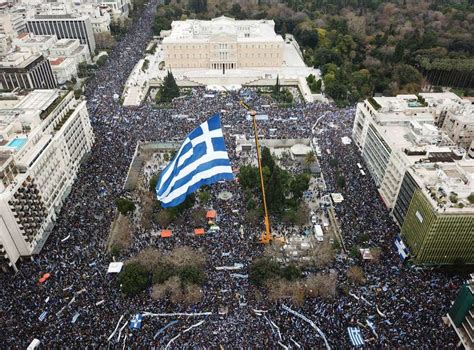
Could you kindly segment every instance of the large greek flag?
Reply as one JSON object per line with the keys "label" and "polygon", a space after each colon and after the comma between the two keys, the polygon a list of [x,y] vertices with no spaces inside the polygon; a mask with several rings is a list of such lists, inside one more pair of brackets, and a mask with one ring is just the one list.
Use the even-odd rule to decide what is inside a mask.
{"label": "large greek flag", "polygon": [[163,207],[172,207],[178,205],[184,201],[186,196],[194,192],[203,185],[209,185],[220,180],[231,180],[234,178],[225,145],[220,120],[220,115],[216,114],[191,132],[184,141],[174,158],[161,173],[156,189],[157,199],[161,202]]}

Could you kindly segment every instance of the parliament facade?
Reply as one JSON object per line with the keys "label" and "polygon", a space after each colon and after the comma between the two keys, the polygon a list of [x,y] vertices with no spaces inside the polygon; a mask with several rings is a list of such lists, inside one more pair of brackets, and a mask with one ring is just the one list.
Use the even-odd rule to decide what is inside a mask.
{"label": "parliament facade", "polygon": [[283,61],[284,39],[275,33],[273,20],[237,20],[223,16],[208,21],[200,20],[173,21],[171,30],[162,32],[165,63],[166,68],[204,68],[223,71],[244,68],[269,67],[282,67]]}

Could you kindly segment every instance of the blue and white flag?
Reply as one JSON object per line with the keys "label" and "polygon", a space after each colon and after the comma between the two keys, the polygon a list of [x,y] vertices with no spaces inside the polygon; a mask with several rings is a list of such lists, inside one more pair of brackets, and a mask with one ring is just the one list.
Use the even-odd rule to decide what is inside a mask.
{"label": "blue and white flag", "polygon": [[80,313],[76,312],[71,321],[72,324],[76,323],[76,322],[80,315]]}
{"label": "blue and white flag", "polygon": [[48,313],[47,311],[43,311],[39,317],[39,319],[38,317],[39,321],[44,321]]}
{"label": "blue and white flag", "polygon": [[395,244],[397,248],[397,251],[401,260],[404,261],[408,258],[409,254],[409,250],[408,249],[402,240],[400,236],[397,236],[395,240]]}
{"label": "blue and white flag", "polygon": [[142,321],[143,317],[141,314],[136,314],[132,319],[130,322],[129,328],[132,330],[135,329],[141,329],[142,325]]}
{"label": "blue and white flag", "polygon": [[356,327],[349,327],[347,328],[349,337],[352,345],[355,347],[359,347],[364,345],[364,340],[361,333],[360,329]]}
{"label": "blue and white flag", "polygon": [[216,114],[191,132],[184,141],[174,158],[161,173],[156,189],[157,198],[165,208],[177,206],[185,200],[186,196],[194,192],[203,185],[209,185],[221,180],[230,180],[234,179],[231,166],[226,149],[220,122],[220,115]]}

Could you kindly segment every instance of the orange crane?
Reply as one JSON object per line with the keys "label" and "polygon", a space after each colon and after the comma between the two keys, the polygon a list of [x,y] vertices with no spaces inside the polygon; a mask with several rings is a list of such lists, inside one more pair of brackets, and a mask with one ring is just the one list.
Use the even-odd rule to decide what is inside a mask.
{"label": "orange crane", "polygon": [[260,240],[260,243],[267,244],[274,238],[271,233],[270,222],[269,218],[267,205],[266,200],[265,188],[263,174],[263,170],[261,160],[261,150],[259,141],[258,136],[258,132],[256,118],[256,111],[250,109],[250,107],[241,100],[239,102],[245,109],[249,110],[249,113],[252,117],[254,134],[255,136],[255,142],[257,153],[258,166],[261,185],[262,197],[263,199],[264,215],[265,231],[262,232]]}

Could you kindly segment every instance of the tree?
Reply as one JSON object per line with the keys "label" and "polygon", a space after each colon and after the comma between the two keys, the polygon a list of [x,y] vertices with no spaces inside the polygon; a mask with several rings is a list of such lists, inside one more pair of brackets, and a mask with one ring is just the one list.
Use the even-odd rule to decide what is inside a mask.
{"label": "tree", "polygon": [[266,195],[268,210],[276,214],[281,213],[284,208],[285,202],[285,187],[284,178],[285,174],[283,172],[279,167],[275,167],[273,172],[272,172],[269,180],[266,184]]}
{"label": "tree", "polygon": [[326,94],[333,98],[334,100],[338,101],[342,101],[346,100],[347,96],[347,90],[348,92],[347,86],[343,83],[339,81],[334,81],[326,82],[326,79],[325,82],[325,90]]}
{"label": "tree", "polygon": [[396,67],[394,73],[395,78],[399,83],[399,84],[403,85],[411,83],[417,83],[417,84],[421,83],[422,77],[418,70],[412,66],[405,64],[401,64]]}
{"label": "tree", "polygon": [[309,165],[310,164],[314,163],[316,161],[316,157],[315,156],[314,151],[309,151],[311,152],[308,152],[305,156],[304,162]]}
{"label": "tree", "polygon": [[247,202],[246,208],[248,211],[252,210],[256,208],[256,204],[255,200],[251,197],[250,197]]}
{"label": "tree", "polygon": [[118,277],[118,282],[121,287],[121,291],[126,294],[130,296],[136,295],[147,288],[149,280],[149,275],[147,269],[140,264],[136,262],[129,263],[131,264],[126,264],[123,269],[120,273]]}
{"label": "tree", "polygon": [[273,88],[273,93],[274,95],[278,95],[280,92],[281,87],[279,81],[279,75],[277,75],[276,82]]}
{"label": "tree", "polygon": [[261,258],[253,261],[250,266],[249,275],[249,280],[254,284],[258,286],[262,286],[267,280],[279,277],[280,273],[280,268],[278,263],[268,258]]}
{"label": "tree", "polygon": [[339,67],[342,63],[342,59],[341,54],[333,49],[330,49],[322,47],[315,50],[314,51],[313,58],[313,62],[315,67],[321,67],[328,63],[333,63]]}
{"label": "tree", "polygon": [[169,210],[165,209],[163,209],[154,215],[154,219],[157,224],[164,228],[168,227],[170,225],[174,218],[172,214]]}
{"label": "tree", "polygon": [[269,148],[264,146],[261,153],[262,167],[268,167],[268,168],[270,171],[272,174],[275,168],[275,162]]}
{"label": "tree", "polygon": [[318,38],[318,33],[317,29],[311,21],[305,21],[298,24],[295,29],[294,33],[296,38],[301,45],[313,48],[317,46],[319,37]]}
{"label": "tree", "polygon": [[135,209],[135,204],[130,200],[126,198],[118,198],[116,201],[117,208],[119,212],[123,215],[127,215],[129,212],[133,212]]}
{"label": "tree", "polygon": [[108,55],[107,54],[102,54],[98,59],[97,58],[96,65],[100,67],[104,65],[108,58]]}
{"label": "tree", "polygon": [[364,274],[364,273],[361,267],[356,265],[351,267],[350,267],[347,272],[347,276],[349,280],[350,281],[357,284],[364,284],[366,280]]}
{"label": "tree", "polygon": [[336,289],[337,275],[332,273],[327,274],[323,274],[311,275],[306,278],[304,282],[306,295],[313,297],[321,297],[327,299],[333,299],[336,293]]}
{"label": "tree", "polygon": [[342,189],[343,188],[345,187],[346,181],[345,177],[342,175],[338,175],[337,178],[337,187]]}
{"label": "tree", "polygon": [[471,193],[467,198],[470,203],[470,204],[474,204],[474,193]]}
{"label": "tree", "polygon": [[88,70],[87,66],[88,66],[87,62],[83,61],[78,64],[78,76],[79,78],[83,78],[87,76],[88,74]]}
{"label": "tree", "polygon": [[245,189],[249,189],[252,190],[259,186],[259,179],[258,168],[250,165],[245,165],[240,168],[240,171],[238,175],[239,182],[241,186]]}
{"label": "tree", "polygon": [[162,84],[160,87],[156,97],[157,102],[162,103],[167,103],[171,102],[174,98],[179,96],[179,88],[171,71],[168,71],[168,73],[164,79]]}
{"label": "tree", "polygon": [[150,179],[149,184],[149,188],[150,192],[155,193],[156,189],[156,186],[158,182],[160,174],[154,174]]}
{"label": "tree", "polygon": [[178,273],[181,281],[182,285],[185,286],[189,284],[195,284],[200,285],[204,282],[205,278],[205,274],[204,273],[201,269],[196,266],[192,265],[187,265],[181,268],[180,268]]}
{"label": "tree", "polygon": [[96,44],[97,49],[111,49],[115,47],[116,45],[116,41],[114,37],[109,32],[106,32],[102,33],[95,33],[94,36]]}
{"label": "tree", "polygon": [[76,100],[80,98],[82,95],[82,89],[75,89],[74,92],[74,96]]}
{"label": "tree", "polygon": [[290,183],[290,190],[293,195],[293,198],[298,199],[298,200],[302,198],[304,191],[308,190],[309,186],[310,177],[309,174],[303,173],[299,174],[297,174]]}
{"label": "tree", "polygon": [[161,284],[162,283],[166,282],[169,278],[176,274],[176,270],[173,265],[166,263],[165,263],[158,265],[153,271],[153,277],[152,279],[154,284],[157,283]]}
{"label": "tree", "polygon": [[211,197],[211,195],[209,191],[207,190],[202,190],[198,192],[198,197],[201,204],[203,204],[203,205],[208,203]]}
{"label": "tree", "polygon": [[301,270],[294,263],[290,263],[289,265],[283,268],[282,268],[280,273],[282,277],[289,281],[293,281],[298,279],[301,278]]}
{"label": "tree", "polygon": [[197,14],[207,12],[207,0],[189,0],[188,4],[189,8],[192,12],[197,13]]}
{"label": "tree", "polygon": [[206,210],[203,208],[195,208],[191,213],[192,220],[195,227],[202,227],[207,224],[206,217]]}

